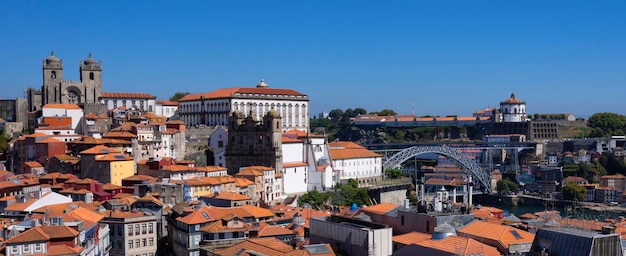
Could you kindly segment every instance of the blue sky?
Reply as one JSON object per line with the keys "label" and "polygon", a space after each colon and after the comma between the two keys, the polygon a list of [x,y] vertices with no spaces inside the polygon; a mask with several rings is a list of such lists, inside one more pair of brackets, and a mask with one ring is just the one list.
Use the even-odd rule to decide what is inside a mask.
{"label": "blue sky", "polygon": [[326,110],[362,107],[369,111],[392,109],[399,113],[411,114],[414,100],[416,115],[469,115],[476,110],[495,106],[513,93],[526,102],[529,113],[572,113],[583,117],[598,112],[626,113],[626,2],[620,1],[268,1],[6,1],[0,7],[0,67],[3,72],[0,78],[0,98],[21,98],[26,86],[41,87],[41,60],[53,51],[64,60],[65,79],[78,80],[78,62],[91,52],[95,58],[103,61],[103,90],[107,92],[148,92],[161,99],[168,98],[177,91],[204,92],[226,87],[255,86],[262,77],[271,87],[294,89],[310,96],[311,114]]}

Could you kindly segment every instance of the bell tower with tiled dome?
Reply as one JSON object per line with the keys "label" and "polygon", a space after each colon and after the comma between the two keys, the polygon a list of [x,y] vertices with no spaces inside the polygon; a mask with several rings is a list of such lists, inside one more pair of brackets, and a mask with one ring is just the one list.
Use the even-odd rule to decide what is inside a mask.
{"label": "bell tower with tiled dome", "polygon": [[80,62],[80,81],[75,81],[64,79],[63,74],[63,60],[59,58],[52,51],[51,55],[44,59],[42,64],[43,82],[40,91],[31,87],[27,89],[28,96],[29,111],[37,111],[43,106],[50,103],[64,104],[68,103],[72,104],[97,103],[102,95],[102,63],[92,58],[91,53],[87,59]]}
{"label": "bell tower with tiled dome", "polygon": [[522,122],[526,121],[526,103],[518,98],[517,98],[513,92],[510,97],[504,101],[500,102],[500,111],[503,122]]}

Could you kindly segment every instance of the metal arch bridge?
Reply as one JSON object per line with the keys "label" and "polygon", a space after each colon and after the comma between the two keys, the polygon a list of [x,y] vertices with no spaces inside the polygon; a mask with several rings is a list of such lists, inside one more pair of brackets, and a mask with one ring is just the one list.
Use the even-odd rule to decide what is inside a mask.
{"label": "metal arch bridge", "polygon": [[417,155],[428,153],[434,153],[450,157],[458,163],[464,173],[472,176],[473,180],[477,181],[485,190],[487,193],[491,193],[490,174],[477,163],[455,149],[450,147],[441,145],[439,146],[430,145],[428,146],[414,146],[403,150],[387,159],[384,164],[384,170],[392,168]]}

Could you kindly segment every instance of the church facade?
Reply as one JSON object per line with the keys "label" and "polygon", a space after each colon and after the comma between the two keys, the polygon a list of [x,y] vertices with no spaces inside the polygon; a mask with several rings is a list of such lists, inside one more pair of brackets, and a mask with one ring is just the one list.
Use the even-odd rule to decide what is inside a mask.
{"label": "church facade", "polygon": [[58,58],[53,51],[50,56],[44,59],[42,64],[43,82],[41,89],[37,89],[30,87],[27,90],[27,96],[29,111],[36,111],[41,109],[41,107],[49,103],[64,104],[72,104],[99,103],[99,99],[102,95],[102,63],[92,58],[91,53],[87,59],[80,62],[79,72],[81,80],[77,81],[64,79],[63,74],[63,60]]}

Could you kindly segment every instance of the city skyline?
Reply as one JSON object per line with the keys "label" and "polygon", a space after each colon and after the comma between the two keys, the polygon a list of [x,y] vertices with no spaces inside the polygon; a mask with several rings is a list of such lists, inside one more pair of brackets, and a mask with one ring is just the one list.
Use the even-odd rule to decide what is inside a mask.
{"label": "city skyline", "polygon": [[64,60],[65,79],[79,80],[78,62],[91,54],[103,63],[103,92],[146,92],[165,100],[178,91],[207,92],[222,88],[244,86],[253,87],[263,78],[272,88],[290,88],[306,94],[310,97],[310,116],[326,110],[362,107],[369,111],[392,109],[401,114],[411,114],[414,101],[416,115],[454,115],[469,116],[473,111],[496,106],[513,93],[528,104],[527,113],[570,113],[585,117],[597,112],[624,113],[626,53],[626,18],[622,14],[626,4],[618,1],[592,4],[578,2],[518,3],[489,2],[477,3],[458,2],[438,3],[400,2],[383,4],[371,2],[314,3],[294,2],[268,3],[250,2],[229,3],[193,2],[176,5],[158,2],[75,3],[71,5],[40,2],[6,2],[0,13],[4,18],[1,26],[7,40],[2,40],[0,64],[5,72],[0,84],[4,89],[1,98],[23,97],[23,89],[41,86],[41,60],[52,52]]}

